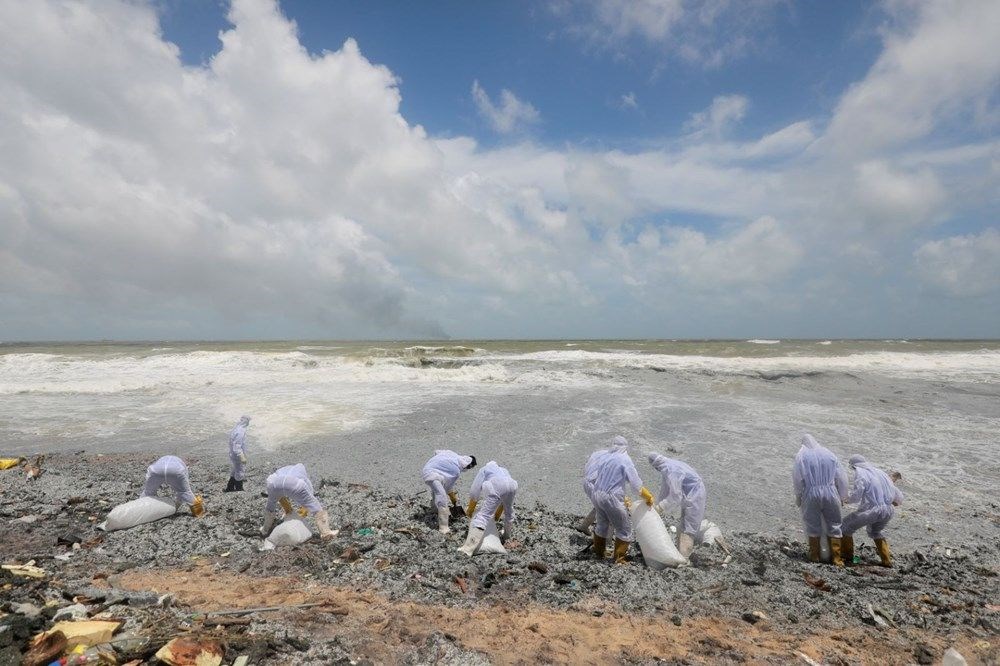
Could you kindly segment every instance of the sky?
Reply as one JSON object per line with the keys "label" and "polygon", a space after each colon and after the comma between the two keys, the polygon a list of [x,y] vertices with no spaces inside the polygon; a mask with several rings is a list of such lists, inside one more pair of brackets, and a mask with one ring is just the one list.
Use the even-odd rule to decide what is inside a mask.
{"label": "sky", "polygon": [[1000,338],[1000,4],[991,0],[897,0],[829,3],[776,0],[565,0],[467,3],[317,2],[302,0],[0,0],[0,340],[462,338]]}

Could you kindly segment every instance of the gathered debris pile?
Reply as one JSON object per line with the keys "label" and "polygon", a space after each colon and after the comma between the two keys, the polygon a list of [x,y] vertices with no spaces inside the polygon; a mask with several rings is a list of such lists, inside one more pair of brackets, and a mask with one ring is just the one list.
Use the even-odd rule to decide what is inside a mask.
{"label": "gathered debris pile", "polygon": [[[390,601],[463,609],[536,607],[597,617],[628,615],[661,618],[681,632],[696,618],[717,618],[791,636],[848,629],[905,644],[909,662],[925,653],[940,663],[946,648],[960,643],[965,657],[985,663],[1000,658],[1000,576],[1000,546],[985,539],[959,544],[928,544],[918,551],[896,554],[896,568],[882,569],[870,545],[859,543],[863,564],[846,570],[805,562],[802,543],[745,532],[727,533],[728,553],[713,545],[697,548],[688,567],[657,572],[645,567],[634,546],[629,566],[594,560],[587,551],[588,538],[573,528],[579,517],[518,505],[516,532],[503,555],[466,556],[457,552],[469,523],[456,515],[449,535],[439,534],[426,491],[400,494],[329,478],[314,484],[338,534],[331,542],[314,538],[301,545],[260,552],[261,484],[248,481],[245,493],[223,493],[203,487],[208,513],[198,520],[185,513],[120,532],[104,533],[95,528],[110,508],[138,495],[145,458],[133,454],[116,456],[49,455],[29,481],[21,465],[0,472],[0,530],[0,663],[49,664],[64,658],[64,663],[170,664],[355,663],[363,660],[348,633],[318,641],[300,620],[330,624],[346,620],[350,610],[335,603],[294,597],[294,591],[319,587],[371,591]],[[274,604],[246,607],[232,599],[196,596],[198,581],[230,575],[250,581],[276,577],[296,581]],[[406,663],[511,663],[509,659],[467,650],[458,638],[426,628],[397,659]],[[141,572],[175,571],[193,591],[183,602],[163,591],[129,589],[122,578]],[[220,467],[208,480],[221,490],[228,471]],[[705,654],[724,657],[723,652],[705,644]]]}

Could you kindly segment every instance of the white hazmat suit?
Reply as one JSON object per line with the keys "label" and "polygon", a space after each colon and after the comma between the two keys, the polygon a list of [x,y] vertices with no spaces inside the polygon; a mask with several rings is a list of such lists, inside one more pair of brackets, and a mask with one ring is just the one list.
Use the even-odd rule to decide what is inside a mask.
{"label": "white hazmat suit", "polygon": [[247,461],[246,452],[246,432],[250,422],[250,417],[243,416],[231,432],[229,438],[229,454],[231,465],[231,475],[229,484],[226,489],[227,491],[238,490],[243,490],[243,483],[246,479],[245,466]]}
{"label": "white hazmat suit", "polygon": [[504,521],[504,539],[510,539],[513,532],[514,509],[513,505],[518,486],[517,482],[513,479],[508,470],[494,461],[490,461],[477,472],[470,490],[470,501],[467,513],[471,518],[468,536],[464,545],[458,549],[471,557],[482,542],[487,527],[490,521],[494,521],[502,514]]}
{"label": "white hazmat suit", "polygon": [[178,456],[168,455],[160,458],[147,468],[145,484],[139,497],[155,497],[159,488],[163,485],[167,485],[174,491],[177,502],[190,505],[192,513],[198,517],[203,511],[201,498],[195,496],[190,483],[188,468]]}
{"label": "white hazmat suit", "polygon": [[693,549],[695,537],[699,534],[704,517],[707,495],[705,486],[701,477],[692,467],[682,461],[664,456],[656,452],[649,452],[648,457],[650,464],[661,474],[661,486],[655,500],[664,512],[676,506],[681,508],[679,546],[682,555],[687,557]]}
{"label": "white hazmat suit", "polygon": [[875,541],[877,550],[885,566],[891,566],[891,557],[883,531],[894,514],[894,507],[903,503],[903,495],[884,471],[867,462],[862,455],[854,455],[849,460],[849,465],[855,472],[854,483],[846,502],[850,504],[858,504],[858,509],[844,518],[842,529],[845,541],[845,558],[849,563],[853,558],[853,534],[857,530],[865,526],[869,537]]}
{"label": "white hazmat suit", "polygon": [[293,505],[297,505],[314,515],[321,537],[328,538],[337,534],[329,528],[329,516],[315,496],[314,488],[302,463],[282,467],[266,478],[267,502],[265,509],[264,525],[262,533],[266,538],[274,524],[274,513],[280,504],[286,513],[290,513]]}
{"label": "white hazmat suit", "polygon": [[449,515],[449,498],[452,505],[457,504],[457,495],[451,491],[461,473],[475,465],[475,460],[473,456],[462,455],[450,450],[435,450],[434,454],[425,464],[422,470],[421,477],[430,489],[434,504],[437,510],[440,531],[447,534],[450,530],[448,525]]}
{"label": "white hazmat suit", "polygon": [[[625,486],[630,485],[633,491],[637,491],[651,507],[653,499],[652,494],[644,487],[632,460],[627,452],[628,442],[623,436],[615,436],[605,454],[594,459],[593,469],[585,472],[592,481],[591,500],[596,511],[594,535],[594,552],[599,557],[603,559],[606,541],[614,536],[615,542],[614,554],[616,562],[624,563],[629,543],[632,539],[632,529],[628,509],[626,505]],[[585,493],[588,487],[585,477]]]}
{"label": "white hazmat suit", "polygon": [[842,532],[841,504],[847,497],[847,477],[835,455],[817,442],[811,434],[804,434],[801,441],[801,447],[796,456],[793,467],[793,484],[796,501],[801,510],[806,534],[809,540],[810,556],[811,561],[820,561],[820,537],[824,535],[823,522],[826,526],[825,534],[830,541],[831,558],[834,564],[842,565],[840,558],[840,539]]}

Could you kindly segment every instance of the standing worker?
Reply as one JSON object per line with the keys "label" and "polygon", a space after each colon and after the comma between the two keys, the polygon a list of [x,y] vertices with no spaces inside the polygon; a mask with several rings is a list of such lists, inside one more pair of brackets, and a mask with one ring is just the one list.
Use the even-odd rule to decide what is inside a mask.
{"label": "standing worker", "polygon": [[680,533],[678,539],[678,549],[681,555],[686,558],[691,554],[705,514],[706,496],[706,489],[701,477],[695,470],[682,461],[666,457],[656,452],[650,452],[648,456],[649,462],[661,475],[662,481],[660,490],[655,501],[662,511],[677,505],[681,508]]}
{"label": "standing worker", "polygon": [[329,515],[315,496],[313,486],[302,463],[281,467],[267,478],[267,502],[264,513],[264,524],[261,531],[263,537],[267,537],[273,528],[275,517],[274,512],[279,504],[286,515],[292,512],[294,503],[314,516],[321,538],[326,539],[334,537],[338,533],[331,530],[329,524]]}
{"label": "standing worker", "polygon": [[449,520],[450,516],[449,505],[449,499],[452,506],[457,506],[458,496],[452,489],[462,471],[476,467],[476,460],[474,456],[462,455],[450,450],[435,450],[434,456],[429,459],[422,470],[422,480],[427,484],[431,491],[438,518],[439,531],[444,534],[450,533]]}
{"label": "standing worker", "polygon": [[616,564],[624,564],[629,544],[632,539],[631,523],[628,508],[630,504],[625,495],[625,484],[630,485],[632,490],[637,490],[648,506],[653,507],[653,497],[649,490],[643,486],[634,464],[627,451],[628,443],[623,436],[615,436],[609,449],[595,462],[593,487],[591,499],[596,511],[596,521],[593,538],[593,546],[596,556],[602,560],[605,556],[607,540],[614,534],[614,560]]}
{"label": "standing worker", "polygon": [[245,467],[247,462],[246,451],[246,431],[250,421],[250,417],[242,416],[237,424],[231,432],[229,438],[229,453],[231,465],[231,475],[224,492],[243,491],[243,485],[246,478]]}
{"label": "standing worker", "polygon": [[139,497],[156,497],[158,489],[164,484],[169,486],[174,492],[178,504],[189,504],[192,515],[199,518],[205,511],[202,496],[195,496],[191,488],[188,469],[184,462],[178,456],[168,455],[160,458],[147,468],[145,485]]}
{"label": "standing worker", "polygon": [[514,515],[513,504],[518,485],[506,469],[494,461],[490,461],[477,473],[470,490],[470,499],[466,514],[471,520],[468,534],[464,545],[457,550],[471,557],[483,541],[488,521],[499,519],[502,514],[504,521],[504,539],[509,540],[512,536]]}
{"label": "standing worker", "polygon": [[811,434],[804,434],[801,441],[801,447],[796,456],[793,467],[793,482],[796,504],[800,507],[808,540],[810,561],[819,563],[821,556],[821,538],[824,534],[823,525],[825,520],[832,565],[845,566],[841,554],[841,507],[847,496],[847,477],[835,455],[817,442]]}
{"label": "standing worker", "polygon": [[858,509],[844,518],[843,525],[843,558],[848,565],[853,564],[854,550],[853,533],[865,525],[868,535],[874,542],[883,567],[892,567],[891,551],[882,531],[894,515],[894,508],[902,503],[903,495],[894,484],[890,476],[880,469],[869,463],[860,455],[853,455],[849,460],[849,465],[855,472],[854,485],[845,503],[858,503]]}

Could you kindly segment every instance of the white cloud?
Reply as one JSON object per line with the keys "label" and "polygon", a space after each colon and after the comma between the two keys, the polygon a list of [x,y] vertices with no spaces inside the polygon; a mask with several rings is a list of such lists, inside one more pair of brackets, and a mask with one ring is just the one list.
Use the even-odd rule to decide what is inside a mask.
{"label": "white cloud", "polygon": [[727,62],[741,57],[753,48],[758,35],[770,25],[776,8],[782,5],[782,0],[697,0],[693,2],[682,0],[570,0],[550,3],[553,13],[567,25],[567,32],[583,40],[587,45],[621,55],[633,52],[637,43],[706,67],[718,67]]}
{"label": "white cloud", "polygon": [[540,120],[540,113],[529,103],[518,99],[513,92],[507,89],[501,89],[499,104],[495,104],[476,79],[473,83],[471,93],[477,109],[480,114],[489,124],[494,131],[504,134],[509,134],[523,129],[528,125],[536,123]]}
{"label": "white cloud", "polygon": [[977,234],[962,235],[925,243],[915,251],[914,256],[919,275],[928,284],[950,295],[958,297],[971,297],[1000,292],[1000,229],[988,228]]}
{"label": "white cloud", "polygon": [[636,111],[639,107],[636,96],[634,92],[628,92],[620,97],[618,104],[619,108],[626,110],[630,109]]}
{"label": "white cloud", "polygon": [[692,134],[701,135],[707,134],[717,137],[739,122],[744,118],[749,102],[745,96],[732,94],[734,95],[723,95],[715,97],[708,108],[692,115],[689,121],[685,124],[684,129]]}

